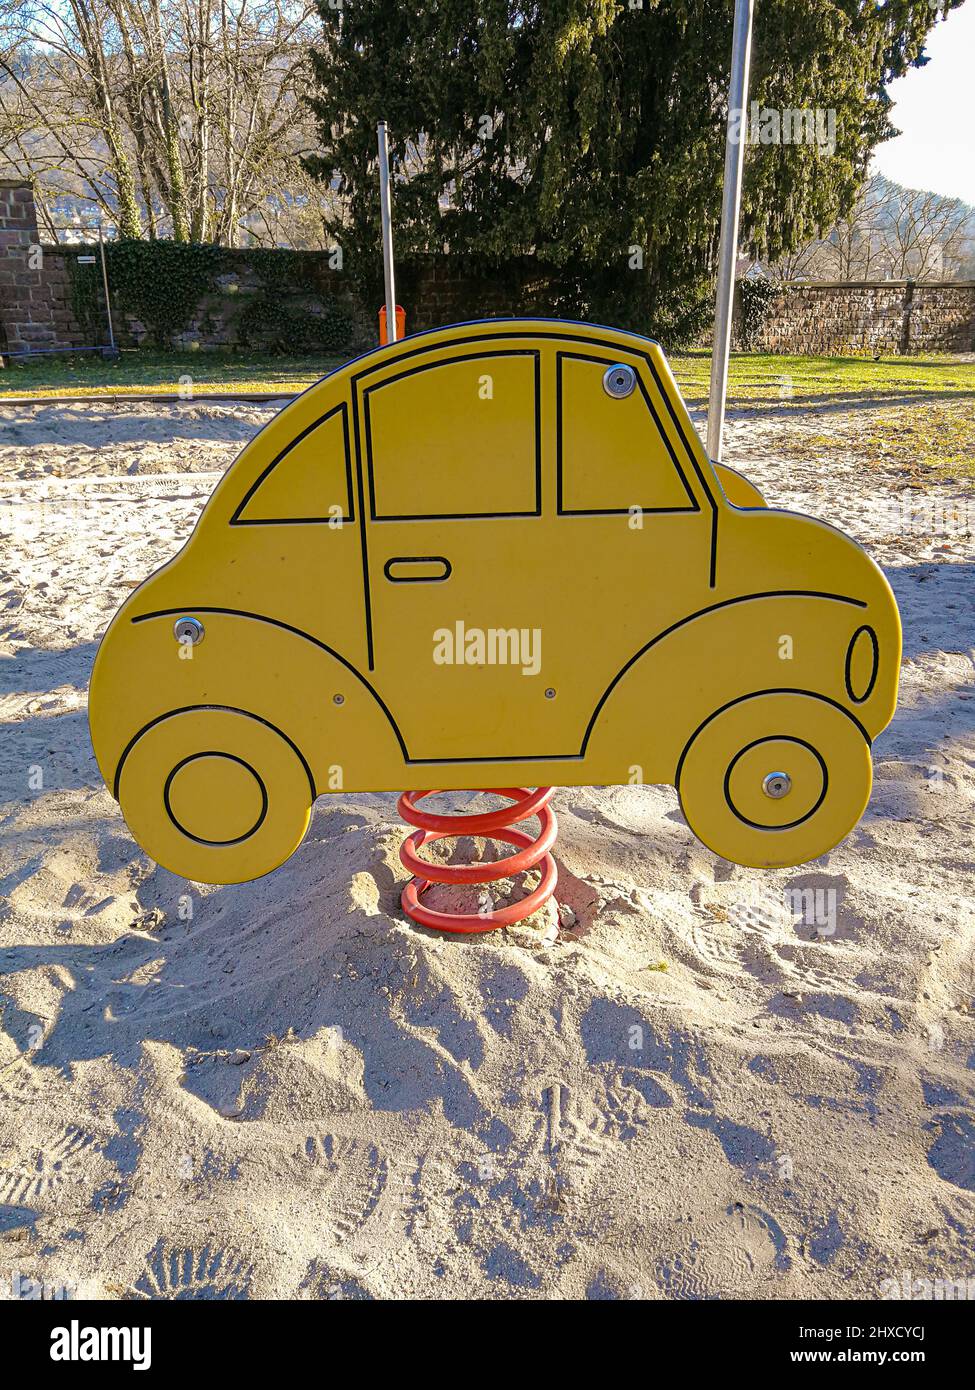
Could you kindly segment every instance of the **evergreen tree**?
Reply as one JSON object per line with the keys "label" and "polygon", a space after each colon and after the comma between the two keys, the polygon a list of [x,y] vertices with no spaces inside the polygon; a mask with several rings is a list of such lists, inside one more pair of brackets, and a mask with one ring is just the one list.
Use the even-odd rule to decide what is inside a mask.
{"label": "evergreen tree", "polygon": [[[344,194],[342,222],[327,229],[345,246],[349,270],[376,284],[381,265],[375,123],[387,119],[394,167],[396,253],[431,252],[461,256],[500,274],[511,258],[532,255],[553,280],[552,309],[681,340],[706,321],[712,292],[720,210],[733,0],[433,0],[421,5],[402,0],[317,0],[325,34],[313,58],[315,112],[321,149],[308,166]],[[804,110],[821,112],[814,142],[762,143],[775,130],[749,124],[741,235],[754,254],[774,260],[827,228],[850,208],[863,182],[871,149],[893,134],[886,83],[924,60],[923,42],[940,9],[927,0],[758,0],[755,25],[750,100],[777,113]],[[941,12],[962,0],[940,0]]]}

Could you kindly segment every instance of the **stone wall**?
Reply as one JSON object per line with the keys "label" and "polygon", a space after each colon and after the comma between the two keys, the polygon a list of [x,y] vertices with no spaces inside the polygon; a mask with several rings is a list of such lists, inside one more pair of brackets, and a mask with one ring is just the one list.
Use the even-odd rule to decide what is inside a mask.
{"label": "stone wall", "polygon": [[892,281],[871,283],[857,282],[792,283],[779,286],[763,311],[759,327],[744,339],[739,292],[735,321],[735,346],[763,352],[817,355],[869,354],[873,356],[975,351],[975,282],[945,284]]}
{"label": "stone wall", "polygon": [[[57,246],[42,245],[41,284],[48,298],[57,345],[70,347],[99,346],[108,342],[107,323],[100,325],[102,331],[93,336],[77,322],[72,306],[71,285],[68,263],[69,255],[97,255],[97,248],[87,246],[71,250]],[[98,300],[100,308],[104,311],[104,301],[101,291],[101,265],[96,263],[88,272],[96,277],[99,287]]]}
{"label": "stone wall", "polygon": [[397,266],[397,298],[407,311],[407,332],[423,331],[430,328],[495,316],[553,315],[552,298],[546,277],[529,258],[513,260],[503,270],[487,276],[462,263],[449,263],[434,257],[422,257]]}
{"label": "stone wall", "polygon": [[60,345],[54,322],[51,295],[44,281],[34,200],[31,188],[16,180],[0,180],[0,334],[2,351],[36,350]]}
{"label": "stone wall", "polygon": [[[545,280],[529,260],[510,264],[502,275],[483,276],[460,264],[447,264],[435,257],[417,257],[397,262],[397,299],[407,310],[407,332],[417,332],[451,323],[496,316],[552,312],[545,298]],[[172,347],[208,349],[254,346],[241,341],[240,316],[249,301],[267,291],[259,266],[246,248],[227,253],[228,270],[218,277],[216,291],[203,294],[184,328],[171,338]],[[96,301],[95,321],[87,328],[78,323],[72,308],[72,259],[93,253],[92,246],[41,246],[41,270],[33,275],[37,293],[47,295],[50,321],[58,344],[68,348],[83,345],[98,346],[108,342],[100,264],[83,269],[91,277]],[[338,303],[352,322],[348,351],[363,351],[377,343],[381,291],[377,290],[370,304],[349,289],[349,276],[330,266],[328,252],[303,252],[304,287],[288,298],[297,306],[315,314],[325,303]],[[124,348],[151,344],[148,327],[126,312],[113,292],[113,324],[117,344]],[[28,345],[18,340],[7,347],[13,352]],[[7,319],[6,301],[0,299],[0,314]],[[50,333],[43,346],[53,346],[54,339]]]}
{"label": "stone wall", "polygon": [[[242,335],[242,313],[255,298],[270,295],[273,301],[286,300],[291,308],[311,314],[320,313],[324,306],[337,304],[352,323],[347,348],[354,351],[373,343],[377,329],[375,319],[348,289],[347,277],[330,267],[328,253],[302,252],[302,282],[289,294],[268,286],[253,256],[243,249],[225,252],[226,270],[216,277],[215,289],[203,292],[185,324],[168,339],[168,345],[178,349],[242,348],[262,345]],[[49,292],[60,341],[69,347],[84,344],[101,347],[109,341],[100,263],[87,267],[71,267],[80,255],[97,254],[97,246],[43,245],[42,282]],[[109,279],[112,296],[112,326],[117,345],[125,349],[156,345],[150,327],[126,310],[111,282],[111,263],[109,259]],[[79,323],[73,307],[72,284],[79,272],[90,277],[89,291],[94,302],[87,324]]]}
{"label": "stone wall", "polygon": [[[745,338],[739,287],[734,343],[737,348],[777,353],[844,355],[975,351],[975,284],[894,283],[797,283],[776,287]],[[32,190],[16,181],[0,181],[0,352],[105,345],[108,339],[99,263],[84,268],[94,292],[94,308],[86,325],[78,322],[73,309],[71,258],[91,254],[96,247],[40,246]],[[256,298],[285,299],[300,312],[314,317],[338,308],[349,320],[347,351],[362,351],[377,343],[380,288],[364,296],[352,293],[350,275],[331,266],[328,252],[301,252],[301,285],[282,289],[279,274],[273,288],[264,281],[260,255],[244,249],[226,253],[227,272],[220,275],[213,290],[202,294],[188,321],[170,340],[172,347],[225,348],[263,345],[241,334],[241,311]],[[544,275],[529,258],[513,261],[502,270],[485,275],[477,266],[435,257],[420,257],[397,262],[397,299],[406,308],[408,333],[491,316],[554,315],[555,296]],[[137,347],[150,340],[148,327],[126,313],[112,294],[116,342],[123,347]]]}

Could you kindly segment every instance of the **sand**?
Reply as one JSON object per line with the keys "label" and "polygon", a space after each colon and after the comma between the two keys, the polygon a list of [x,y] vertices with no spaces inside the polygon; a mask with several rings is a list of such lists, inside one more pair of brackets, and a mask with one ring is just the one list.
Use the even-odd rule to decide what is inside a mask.
{"label": "sand", "polygon": [[720,862],[689,834],[671,789],[633,787],[558,791],[561,921],[470,940],[444,939],[410,925],[399,910],[401,830],[391,796],[320,798],[306,842],[283,870],[250,886],[201,888],[158,868],[135,846],[93,763],[85,719],[86,686],[99,635],[127,590],[178,548],[220,474],[271,408],[200,404],[0,408],[0,1294],[117,1298],[886,1298],[922,1279],[975,1282],[975,968],[975,740],[972,500],[954,480],[906,493],[904,475],[859,462],[843,443],[865,412],[732,417],[726,455],[778,504],[827,516],[862,539],[890,576],[905,620],[905,655],[899,715],[875,747],[875,794],[862,824],[842,846],[810,867],[762,874]]}

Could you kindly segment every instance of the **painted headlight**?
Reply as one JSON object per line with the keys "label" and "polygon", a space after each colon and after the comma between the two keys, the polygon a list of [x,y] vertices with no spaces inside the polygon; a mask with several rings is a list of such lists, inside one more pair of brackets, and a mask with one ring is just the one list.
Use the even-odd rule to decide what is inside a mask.
{"label": "painted headlight", "polygon": [[863,625],[854,632],[847,650],[845,662],[845,686],[850,699],[857,705],[867,700],[873,690],[877,678],[879,658],[879,643],[874,629],[868,625]]}

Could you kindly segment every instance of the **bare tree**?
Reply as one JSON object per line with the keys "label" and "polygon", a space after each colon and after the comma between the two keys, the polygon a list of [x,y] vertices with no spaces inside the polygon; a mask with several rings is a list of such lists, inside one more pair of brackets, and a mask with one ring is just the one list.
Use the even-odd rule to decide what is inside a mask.
{"label": "bare tree", "polygon": [[[104,32],[82,8],[82,30],[79,34],[71,5],[58,13],[53,27],[44,8],[18,4],[18,0],[0,0],[0,108],[3,118],[0,136],[6,175],[20,174],[33,183],[43,217],[46,190],[52,199],[74,187],[131,234],[139,234],[138,207],[133,203],[131,171],[106,78]],[[82,106],[72,100],[72,90],[83,85],[86,97]]]}
{"label": "bare tree", "polygon": [[321,208],[330,195],[305,174],[300,159],[314,146],[314,132],[303,98],[308,69],[307,51],[317,24],[312,0],[49,0],[0,0],[0,147],[8,171],[31,177],[53,198],[68,194],[88,200],[126,236],[170,235],[177,240],[214,240],[229,245],[270,234],[299,236],[305,245],[321,239]]}
{"label": "bare tree", "polygon": [[824,277],[845,281],[890,278],[890,258],[884,243],[883,228],[895,211],[895,186],[878,179],[871,179],[866,185],[847,217],[840,220],[821,244],[818,264]]}
{"label": "bare tree", "polygon": [[810,242],[778,260],[768,267],[769,272],[773,279],[785,282],[823,277],[822,263],[824,242],[820,239]]}
{"label": "bare tree", "polygon": [[956,199],[929,192],[909,190],[879,176],[869,180],[848,216],[836,224],[825,238],[813,241],[770,268],[781,280],[800,278],[850,280],[914,279],[925,281],[951,280],[971,270],[975,240],[975,210]]}
{"label": "bare tree", "polygon": [[922,281],[951,279],[970,251],[975,223],[971,210],[957,198],[945,198],[929,192],[908,190],[902,200],[896,217],[885,231],[885,245],[891,257],[894,278],[911,278]]}

